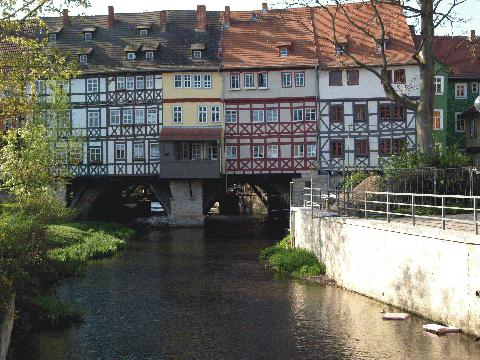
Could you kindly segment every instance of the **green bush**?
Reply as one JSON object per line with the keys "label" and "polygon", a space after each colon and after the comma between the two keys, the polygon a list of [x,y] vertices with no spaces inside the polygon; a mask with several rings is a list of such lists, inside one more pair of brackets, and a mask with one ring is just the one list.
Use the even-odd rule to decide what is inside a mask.
{"label": "green bush", "polygon": [[325,264],[318,262],[318,263],[311,265],[305,265],[303,266],[298,270],[294,272],[294,275],[300,277],[309,277],[323,275],[326,273],[326,268]]}
{"label": "green bush", "polygon": [[51,296],[39,296],[31,299],[31,314],[34,324],[43,328],[47,327],[50,328],[63,328],[82,321],[82,313],[78,307],[73,303],[69,301],[63,301]]}

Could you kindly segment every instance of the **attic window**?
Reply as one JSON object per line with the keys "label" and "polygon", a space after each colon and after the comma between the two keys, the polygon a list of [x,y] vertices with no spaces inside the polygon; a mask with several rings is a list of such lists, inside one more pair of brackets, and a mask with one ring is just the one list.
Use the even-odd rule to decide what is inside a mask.
{"label": "attic window", "polygon": [[48,41],[51,42],[55,42],[57,39],[57,34],[55,33],[50,33],[48,36]]}
{"label": "attic window", "polygon": [[87,64],[89,55],[92,53],[93,49],[94,48],[81,48],[77,50],[77,53],[80,65],[81,64]]}
{"label": "attic window", "polygon": [[127,60],[135,60],[136,58],[136,53],[134,52],[127,52]]}
{"label": "attic window", "polygon": [[194,50],[193,53],[193,59],[201,59],[202,57],[202,51],[200,50]]}
{"label": "attic window", "polygon": [[146,51],[145,54],[145,59],[148,60],[153,60],[154,58],[154,52],[152,51]]}
{"label": "attic window", "polygon": [[148,29],[140,29],[139,32],[140,37],[147,37],[148,35]]}
{"label": "attic window", "polygon": [[341,55],[345,54],[346,50],[346,43],[337,43],[335,47],[336,53],[337,55]]}
{"label": "attic window", "polygon": [[89,41],[93,39],[93,33],[91,32],[84,32],[84,40]]}
{"label": "attic window", "polygon": [[285,57],[288,56],[289,52],[289,49],[286,47],[281,47],[280,50],[280,55],[281,57]]}
{"label": "attic window", "polygon": [[387,35],[384,35],[383,39],[383,43],[381,36],[379,36],[375,39],[376,45],[376,49],[378,53],[381,53],[383,48],[383,51],[387,50],[387,46],[389,38]]}
{"label": "attic window", "polygon": [[79,55],[79,62],[82,64],[87,64],[88,62],[88,55]]}

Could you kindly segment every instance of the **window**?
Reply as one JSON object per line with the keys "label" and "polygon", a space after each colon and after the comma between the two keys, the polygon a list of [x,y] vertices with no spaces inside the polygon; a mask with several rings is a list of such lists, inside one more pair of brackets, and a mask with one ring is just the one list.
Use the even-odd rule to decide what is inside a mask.
{"label": "window", "polygon": [[88,56],[86,55],[79,55],[79,62],[82,64],[86,64],[88,61]]}
{"label": "window", "polygon": [[394,105],[393,106],[393,116],[394,114],[393,120],[396,121],[404,121],[405,119],[405,108],[401,106],[396,104]]}
{"label": "window", "polygon": [[237,146],[231,146],[229,145],[225,147],[225,153],[226,159],[236,159],[237,157]]}
{"label": "window", "polygon": [[442,76],[435,76],[434,79],[434,84],[435,94],[438,95],[443,95],[444,91],[444,77]]}
{"label": "window", "polygon": [[145,87],[145,78],[142,76],[137,76],[136,79],[136,89],[144,89]]}
{"label": "window", "polygon": [[48,38],[50,42],[55,42],[57,38],[57,34],[56,33],[53,33],[49,34]]}
{"label": "window", "polygon": [[147,37],[148,35],[148,29],[140,29],[139,33],[140,37]]}
{"label": "window", "polygon": [[473,83],[472,84],[472,92],[473,94],[477,94],[479,91],[479,83],[475,82]]}
{"label": "window", "polygon": [[116,143],[115,146],[115,159],[118,160],[125,160],[126,156],[126,145],[123,143]]}
{"label": "window", "polygon": [[281,57],[285,57],[289,55],[288,54],[289,52],[287,47],[281,47],[279,51]]}
{"label": "window", "polygon": [[89,150],[89,162],[91,163],[98,164],[102,162],[101,147],[90,147]]}
{"label": "window", "polygon": [[123,77],[117,77],[116,82],[116,90],[125,90],[125,78]]}
{"label": "window", "polygon": [[384,121],[388,121],[391,120],[392,116],[391,111],[391,105],[389,104],[381,104],[380,107],[380,120]]}
{"label": "window", "polygon": [[87,93],[93,93],[98,92],[98,79],[96,78],[92,79],[87,79]]}
{"label": "window", "polygon": [[267,145],[267,158],[278,158],[278,145]]}
{"label": "window", "polygon": [[208,114],[208,110],[207,106],[203,106],[203,105],[197,107],[197,121],[200,123],[206,123],[207,121]]}
{"label": "window", "polygon": [[183,143],[175,143],[175,159],[178,160],[189,160],[190,158],[190,145],[189,143],[185,143],[181,142]]}
{"label": "window", "polygon": [[145,59],[148,60],[153,60],[154,58],[154,52],[152,51],[149,51],[145,52]]}
{"label": "window", "polygon": [[182,121],[182,107],[180,106],[173,106],[173,123],[181,123]]}
{"label": "window", "polygon": [[477,134],[477,130],[476,119],[472,119],[470,122],[470,138],[476,138]]}
{"label": "window", "polygon": [[355,104],[354,107],[354,121],[360,122],[364,122],[367,121],[367,115],[368,111],[367,106],[366,104]]}
{"label": "window", "polygon": [[126,125],[134,123],[133,122],[133,110],[131,109],[124,109],[123,112],[123,124],[127,124]]}
{"label": "window", "polygon": [[201,160],[203,157],[203,149],[202,144],[198,143],[193,143],[192,146],[192,152],[191,159],[194,160]]}
{"label": "window", "polygon": [[268,73],[259,73],[257,79],[258,77],[258,88],[268,88]]}
{"label": "window", "polygon": [[45,80],[36,80],[35,83],[35,92],[38,94],[45,94],[46,92],[46,85]]}
{"label": "window", "polygon": [[343,156],[343,141],[341,140],[332,140],[331,143],[331,153],[332,157],[337,158],[339,158]]}
{"label": "window", "polygon": [[133,154],[134,161],[135,160],[144,160],[145,158],[145,152],[144,143],[134,143]]}
{"label": "window", "polygon": [[405,84],[406,82],[406,80],[405,69],[398,69],[394,70],[394,83],[397,84]]}
{"label": "window", "polygon": [[256,159],[263,159],[264,157],[264,146],[262,145],[254,145],[253,148],[253,158]]}
{"label": "window", "polygon": [[343,122],[343,105],[330,105],[330,121],[334,123],[339,123]]}
{"label": "window", "polygon": [[214,123],[218,123],[221,121],[220,114],[220,106],[212,106],[211,109],[211,122]]}
{"label": "window", "polygon": [[260,123],[264,122],[264,111],[262,110],[253,110],[252,113],[252,122],[256,123]]}
{"label": "window", "polygon": [[174,88],[182,88],[182,75],[175,75],[174,78]]}
{"label": "window", "polygon": [[336,70],[338,71],[330,71],[329,76],[329,86],[342,86],[342,71],[340,70]]}
{"label": "window", "polygon": [[254,74],[252,73],[247,73],[245,74],[244,75],[244,87],[247,88],[253,88],[255,87],[254,80]]}
{"label": "window", "polygon": [[150,149],[149,156],[150,154],[150,159],[154,160],[158,160],[160,157],[160,144],[156,143],[151,143],[150,145]]}
{"label": "window", "polygon": [[146,89],[154,89],[154,77],[153,75],[150,75],[146,76]]}
{"label": "window", "polygon": [[393,149],[393,153],[398,154],[400,153],[405,146],[405,140],[403,139],[396,139],[384,138],[379,140],[379,155],[391,155]]}
{"label": "window", "polygon": [[307,157],[310,158],[316,158],[316,144],[307,144]]}
{"label": "window", "polygon": [[210,142],[206,144],[205,145],[205,154],[207,159],[210,160],[214,160],[218,159],[218,148],[216,142]]}
{"label": "window", "polygon": [[266,112],[266,118],[267,122],[278,122],[278,110],[276,109],[267,109]]}
{"label": "window", "polygon": [[304,157],[304,145],[302,144],[294,144],[294,158],[297,158]]}
{"label": "window", "polygon": [[84,40],[89,41],[93,39],[93,33],[91,32],[85,32],[84,35]]}
{"label": "window", "polygon": [[202,76],[199,74],[194,74],[193,77],[193,88],[201,88],[202,86]]}
{"label": "window", "polygon": [[456,83],[455,86],[455,98],[467,98],[467,84],[465,83]]}
{"label": "window", "polygon": [[191,88],[191,76],[190,74],[186,74],[185,76],[184,74],[183,81],[183,87],[186,88]]}
{"label": "window", "polygon": [[96,128],[100,127],[100,112],[98,111],[89,111],[87,115],[88,121],[88,127],[91,128]]}
{"label": "window", "polygon": [[359,70],[347,70],[347,85],[351,86],[354,85],[359,85]]}
{"label": "window", "polygon": [[455,115],[455,131],[459,133],[461,133],[465,132],[465,121],[462,117],[461,119],[461,112],[456,112]]}
{"label": "window", "polygon": [[338,55],[343,55],[345,53],[346,49],[346,44],[344,43],[339,44],[341,43],[337,44],[336,44],[335,48],[337,56]]}
{"label": "window", "polygon": [[120,110],[118,109],[112,110],[114,109],[110,110],[110,125],[120,125]]}
{"label": "window", "polygon": [[296,72],[295,75],[295,87],[304,87],[305,85],[305,73],[303,72]]}
{"label": "window", "polygon": [[305,111],[305,120],[308,121],[316,121],[316,109],[314,108],[306,108]]}
{"label": "window", "polygon": [[240,75],[238,74],[232,74],[230,77],[230,89],[240,89]]}
{"label": "window", "polygon": [[355,140],[355,156],[358,157],[368,157],[368,140],[364,139],[358,139],[360,140]]}
{"label": "window", "polygon": [[443,129],[443,110],[441,109],[434,109],[433,112],[433,129],[435,130],[439,130]]}
{"label": "window", "polygon": [[150,124],[156,124],[158,119],[158,113],[156,108],[148,108],[147,111],[147,123]]}
{"label": "window", "polygon": [[127,55],[127,60],[135,60],[136,58],[136,53],[134,52],[128,52]]}
{"label": "window", "polygon": [[135,81],[134,77],[127,77],[126,80],[126,90],[134,90]]}
{"label": "window", "polygon": [[212,79],[210,74],[204,74],[203,77],[203,87],[206,88],[211,88],[212,86]]}
{"label": "window", "polygon": [[405,147],[405,139],[393,139],[392,142],[392,149],[395,154],[399,154]]}
{"label": "window", "polygon": [[284,88],[293,86],[292,85],[292,73],[288,72],[282,72],[282,87]]}
{"label": "window", "polygon": [[228,123],[236,123],[237,121],[237,111],[235,110],[226,110],[225,113],[225,122]]}
{"label": "window", "polygon": [[202,51],[200,50],[194,50],[193,53],[193,59],[201,59],[202,57]]}
{"label": "window", "polygon": [[135,109],[135,123],[138,124],[144,124],[145,122],[145,109],[141,108],[142,109]]}
{"label": "window", "polygon": [[303,109],[301,108],[299,109],[293,109],[293,121],[303,121]]}

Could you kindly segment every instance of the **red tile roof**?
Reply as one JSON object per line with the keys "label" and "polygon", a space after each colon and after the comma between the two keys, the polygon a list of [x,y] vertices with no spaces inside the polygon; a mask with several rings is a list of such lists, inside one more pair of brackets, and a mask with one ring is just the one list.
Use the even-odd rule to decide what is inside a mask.
{"label": "red tile roof", "polygon": [[163,127],[161,131],[159,136],[161,141],[167,141],[186,140],[197,141],[220,140],[222,135],[222,128],[220,127],[203,128],[199,127],[192,128],[184,127]]}
{"label": "red tile roof", "polygon": [[[224,30],[223,39],[223,68],[274,67],[292,67],[305,66],[314,67],[317,63],[310,8],[296,8],[294,9],[280,9],[270,10],[264,14],[260,12],[231,12],[230,28]],[[291,43],[288,56],[280,57],[278,45],[282,43]]]}
{"label": "red tile roof", "polygon": [[[414,50],[413,40],[405,16],[400,8],[391,4],[379,3],[377,8],[383,22],[386,35],[388,39],[386,51],[387,60],[389,65],[415,63],[412,57]],[[375,41],[351,23],[341,8],[329,6],[328,10],[335,15],[335,34],[339,43],[341,39],[347,39],[347,51],[365,63],[372,65],[381,65],[382,61],[381,56],[377,53]],[[332,19],[327,10],[320,8],[315,8],[313,21],[316,35],[320,66],[331,67],[341,67],[356,66],[354,61],[345,55],[337,55],[334,44],[335,40]],[[343,9],[348,13],[349,18],[376,39],[379,35],[382,28],[376,21],[374,10],[369,3],[352,3],[343,5]]]}
{"label": "red tile roof", "polygon": [[449,69],[451,77],[470,78],[480,78],[480,39],[478,38],[473,42],[464,36],[436,36],[434,39],[434,54],[436,59],[444,64]]}

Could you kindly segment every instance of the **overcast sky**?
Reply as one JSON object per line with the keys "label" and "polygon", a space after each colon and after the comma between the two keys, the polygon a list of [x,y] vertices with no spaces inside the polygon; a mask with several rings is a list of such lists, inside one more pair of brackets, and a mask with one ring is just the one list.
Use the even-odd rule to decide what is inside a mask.
{"label": "overcast sky", "polygon": [[[182,9],[187,10],[196,9],[197,4],[205,4],[208,10],[220,10],[224,9],[225,5],[229,5],[232,11],[237,10],[253,10],[261,8],[262,0],[239,0],[235,1],[231,0],[222,1],[216,0],[138,0],[91,0],[92,6],[87,9],[71,9],[71,13],[75,15],[80,13],[92,15],[95,14],[106,14],[108,5],[113,5],[116,12],[135,12]],[[459,6],[457,12],[460,17],[466,20],[466,23],[458,23],[453,27],[446,23],[441,29],[438,29],[437,34],[447,34],[464,35],[471,29],[476,29],[478,34],[480,34],[480,0],[467,0],[466,3]],[[273,0],[268,4],[279,4],[285,2]],[[450,3],[453,0],[442,0],[446,3]]]}

